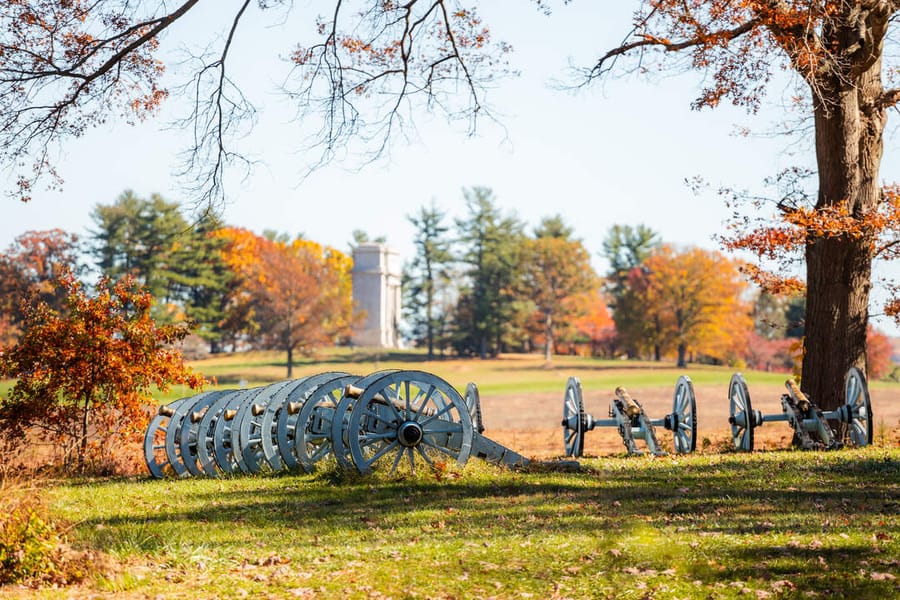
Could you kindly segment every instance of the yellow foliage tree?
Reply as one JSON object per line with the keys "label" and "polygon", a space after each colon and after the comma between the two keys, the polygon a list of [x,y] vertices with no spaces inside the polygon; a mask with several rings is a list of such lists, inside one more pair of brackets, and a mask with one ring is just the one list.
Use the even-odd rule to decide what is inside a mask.
{"label": "yellow foliage tree", "polygon": [[271,239],[240,228],[224,228],[215,233],[228,241],[224,250],[224,260],[235,275],[234,288],[230,293],[226,320],[230,320],[235,329],[249,332],[261,348],[284,350],[287,354],[287,378],[292,377],[294,353],[308,354],[316,348],[333,343],[342,335],[348,334],[353,319],[352,300],[352,258],[334,249],[300,237],[293,240]]}
{"label": "yellow foliage tree", "polygon": [[655,326],[644,330],[650,339],[645,342],[665,351],[676,350],[678,367],[686,366],[688,353],[701,354],[725,362],[737,355],[752,326],[749,303],[743,298],[747,288],[739,272],[738,263],[717,252],[694,248],[679,252],[669,246],[663,246],[644,261],[641,267],[635,270],[631,279],[633,300],[638,303],[646,316],[645,321]]}

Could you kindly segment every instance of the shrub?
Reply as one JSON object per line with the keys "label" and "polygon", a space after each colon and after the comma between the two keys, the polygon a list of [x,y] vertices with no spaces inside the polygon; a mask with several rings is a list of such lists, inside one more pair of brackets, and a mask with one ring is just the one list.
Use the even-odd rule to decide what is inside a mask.
{"label": "shrub", "polygon": [[34,585],[52,584],[65,585],[82,581],[93,569],[93,554],[73,551],[66,542],[65,528],[50,517],[38,488],[0,480],[0,585],[14,583]]}

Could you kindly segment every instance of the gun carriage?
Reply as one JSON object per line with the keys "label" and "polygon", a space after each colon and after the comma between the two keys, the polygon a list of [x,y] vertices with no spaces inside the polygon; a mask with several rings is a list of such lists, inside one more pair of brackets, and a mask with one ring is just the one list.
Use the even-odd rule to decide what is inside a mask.
{"label": "gun carriage", "polygon": [[676,453],[689,453],[695,451],[697,430],[696,401],[691,380],[686,376],[681,376],[676,383],[673,399],[673,412],[660,419],[650,419],[639,402],[622,387],[617,387],[609,409],[609,419],[597,419],[585,412],[581,382],[575,377],[569,378],[564,399],[562,423],[566,456],[580,457],[583,453],[585,433],[599,427],[613,427],[617,429],[629,454],[643,454],[635,440],[643,440],[651,454],[658,456],[667,454],[656,439],[655,427],[662,427],[673,432],[674,449]]}
{"label": "gun carriage", "polygon": [[[851,367],[845,375],[844,397],[846,402],[835,411],[823,411],[809,398],[800,389],[791,378],[785,382],[787,392],[781,396],[782,414],[765,414],[753,408],[747,384],[742,374],[736,373],[732,376],[729,386],[729,420],[735,450],[752,451],[754,447],[754,430],[767,422],[787,421],[793,429],[795,444],[804,449],[836,449],[844,445],[865,446],[872,442],[873,428],[871,404],[865,376],[857,367]],[[837,423],[839,431],[835,431],[830,422]]]}

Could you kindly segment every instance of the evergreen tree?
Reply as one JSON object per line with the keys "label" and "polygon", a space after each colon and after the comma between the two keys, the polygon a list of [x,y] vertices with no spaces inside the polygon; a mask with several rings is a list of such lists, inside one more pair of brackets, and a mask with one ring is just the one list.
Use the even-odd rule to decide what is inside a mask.
{"label": "evergreen tree", "polygon": [[415,244],[416,253],[409,265],[405,268],[403,277],[404,311],[411,326],[414,340],[426,343],[429,360],[433,358],[436,334],[444,329],[448,320],[448,314],[441,310],[440,296],[450,285],[452,261],[451,242],[447,236],[449,229],[444,223],[446,214],[438,209],[433,202],[430,207],[421,207],[418,214],[407,217],[416,230]]}
{"label": "evergreen tree", "polygon": [[[610,300],[610,306],[616,329],[618,342],[629,355],[633,356],[639,353],[645,339],[655,327],[655,323],[647,319],[643,309],[637,301],[639,294],[635,294],[629,281],[638,281],[630,276],[631,272],[640,266],[660,244],[659,235],[646,226],[614,225],[608,232],[603,242],[602,254],[610,263],[605,291]],[[653,353],[659,355],[658,347]]]}
{"label": "evergreen tree", "polygon": [[216,343],[221,336],[219,325],[223,315],[227,282],[234,275],[224,262],[221,250],[226,241],[211,234],[222,226],[221,221],[213,215],[205,215],[192,225],[184,218],[177,203],[168,202],[155,193],[149,200],[140,198],[130,191],[125,191],[113,205],[98,205],[92,214],[97,229],[92,233],[94,258],[102,274],[114,280],[130,274],[150,292],[156,301],[154,309],[157,319],[186,317],[198,323],[197,334],[213,344],[213,351],[218,350]]}
{"label": "evergreen tree", "polygon": [[522,223],[514,216],[503,216],[497,207],[491,189],[475,187],[463,192],[468,210],[467,218],[457,221],[461,251],[460,259],[467,267],[465,274],[467,282],[460,295],[457,322],[458,331],[457,350],[463,353],[476,353],[482,358],[499,353],[516,324],[524,315],[517,290],[521,289],[521,270],[524,235]]}

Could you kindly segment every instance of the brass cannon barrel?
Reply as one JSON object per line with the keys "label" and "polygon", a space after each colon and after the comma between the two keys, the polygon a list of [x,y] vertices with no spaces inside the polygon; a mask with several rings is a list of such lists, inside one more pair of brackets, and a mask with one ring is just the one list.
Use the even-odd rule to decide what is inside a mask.
{"label": "brass cannon barrel", "polygon": [[[389,403],[396,409],[401,410],[406,408],[404,403],[396,399],[387,399],[381,394],[375,394],[373,397],[374,400],[385,405]],[[344,396],[355,399],[360,398],[366,389],[349,384],[345,387]],[[427,407],[421,410],[421,414],[428,416],[433,416],[437,414],[436,410],[430,407]],[[419,408],[421,404],[411,404],[410,409],[416,413],[420,412]]]}
{"label": "brass cannon barrel", "polygon": [[620,386],[615,389],[615,395],[625,404],[625,412],[629,418],[635,418],[640,414],[641,410],[640,406],[636,403],[629,393],[625,388]]}
{"label": "brass cannon barrel", "polygon": [[796,382],[792,379],[787,379],[785,384],[792,397],[793,397],[799,409],[804,412],[808,412],[810,405],[810,401],[800,389]]}

